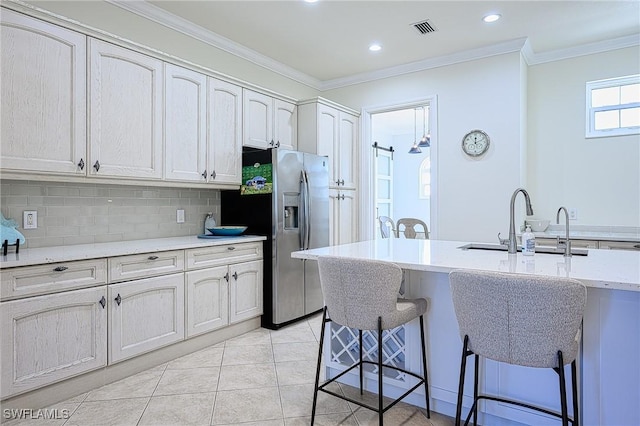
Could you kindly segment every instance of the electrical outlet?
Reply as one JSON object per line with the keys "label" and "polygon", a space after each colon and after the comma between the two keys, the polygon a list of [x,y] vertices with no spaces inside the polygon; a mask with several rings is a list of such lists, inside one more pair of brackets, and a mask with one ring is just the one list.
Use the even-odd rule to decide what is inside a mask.
{"label": "electrical outlet", "polygon": [[569,211],[569,219],[572,220],[577,220],[578,216],[578,212],[576,208],[570,208]]}
{"label": "electrical outlet", "polygon": [[178,209],[177,212],[177,223],[184,223],[185,221],[185,211],[182,209]]}
{"label": "electrical outlet", "polygon": [[23,229],[37,229],[37,211],[24,211],[23,214]]}

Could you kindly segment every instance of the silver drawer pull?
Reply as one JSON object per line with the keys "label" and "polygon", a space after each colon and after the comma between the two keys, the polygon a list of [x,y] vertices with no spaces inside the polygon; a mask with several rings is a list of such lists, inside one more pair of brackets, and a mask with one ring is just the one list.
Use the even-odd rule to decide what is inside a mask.
{"label": "silver drawer pull", "polygon": [[640,244],[635,244],[633,247],[636,249],[640,249]]}
{"label": "silver drawer pull", "polygon": [[61,266],[54,268],[54,271],[58,272],[62,272],[68,269],[69,268],[64,266]]}
{"label": "silver drawer pull", "polygon": [[235,250],[235,247],[234,246],[230,246],[226,248],[228,249],[226,250],[231,250],[229,251],[234,250]]}
{"label": "silver drawer pull", "polygon": [[156,260],[160,257],[156,256],[150,256],[149,255],[148,260]]}

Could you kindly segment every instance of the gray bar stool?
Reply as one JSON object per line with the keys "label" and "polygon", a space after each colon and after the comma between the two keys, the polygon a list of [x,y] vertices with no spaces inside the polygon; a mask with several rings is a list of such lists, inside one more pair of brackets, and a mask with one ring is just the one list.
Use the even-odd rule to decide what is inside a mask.
{"label": "gray bar stool", "polygon": [[[460,425],[466,363],[468,355],[474,355],[475,361],[474,390],[474,401],[464,425],[469,423],[472,414],[476,425],[478,401],[482,399],[504,402],[538,411],[560,418],[564,426],[571,422],[575,426],[579,425],[579,414],[576,369],[576,358],[580,344],[583,318],[587,294],[586,287],[579,281],[568,278],[554,278],[518,274],[455,270],[449,274],[454,308],[463,341],[462,355],[455,425]],[[552,368],[559,376],[561,413],[511,399],[478,393],[478,369],[480,356],[500,362],[516,365],[539,368]],[[571,363],[571,376],[573,407],[573,419],[568,414],[564,366]]]}
{"label": "gray bar stool", "polygon": [[[389,409],[420,386],[424,385],[427,413],[430,418],[430,412],[423,316],[427,309],[427,299],[397,299],[403,273],[401,268],[395,264],[366,260],[350,259],[328,256],[323,256],[318,259],[320,279],[325,303],[319,349],[311,419],[311,426],[314,423],[317,399],[319,391],[332,395],[377,412],[379,420],[379,425],[383,425],[383,414]],[[325,325],[330,322],[359,330],[359,360],[343,372],[321,384],[319,383],[324,339]],[[407,323],[415,318],[419,318],[421,338],[423,376],[395,366],[383,364],[383,330],[393,329]],[[363,394],[363,364],[376,365],[378,378],[378,406],[374,407],[357,400],[335,393],[325,387],[355,368],[359,368],[360,394]],[[418,379],[417,383],[402,395],[384,407],[383,402],[383,367],[399,371]],[[363,360],[362,330],[377,330],[377,362]]]}

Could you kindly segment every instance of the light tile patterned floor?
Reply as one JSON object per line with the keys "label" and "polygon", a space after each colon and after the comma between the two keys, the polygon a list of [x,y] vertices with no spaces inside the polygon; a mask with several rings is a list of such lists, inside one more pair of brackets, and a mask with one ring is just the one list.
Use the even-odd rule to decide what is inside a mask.
{"label": "light tile patterned floor", "polygon": [[[71,414],[68,420],[47,421],[42,419],[8,422],[9,426],[28,425],[38,426],[137,425],[171,426],[186,425],[235,425],[286,426],[309,425],[321,319],[319,315],[276,331],[259,329],[161,365],[55,405],[49,408],[68,409]],[[337,425],[377,425],[376,413],[325,394],[320,393],[315,424],[320,426]],[[453,424],[453,419],[433,412],[428,420],[423,409],[401,403],[385,413],[385,425],[407,425],[448,426]],[[358,395],[357,389],[335,383],[334,391]]]}

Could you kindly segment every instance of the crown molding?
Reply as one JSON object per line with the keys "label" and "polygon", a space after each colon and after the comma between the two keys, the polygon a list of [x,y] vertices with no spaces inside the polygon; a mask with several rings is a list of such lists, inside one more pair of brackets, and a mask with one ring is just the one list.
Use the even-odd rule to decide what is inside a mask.
{"label": "crown molding", "polygon": [[321,84],[319,80],[237,43],[229,39],[204,28],[176,15],[166,11],[143,0],[103,0],[109,3],[142,17],[153,21],[168,28],[186,35],[246,60],[264,68],[318,90]]}
{"label": "crown molding", "polygon": [[569,48],[561,49],[538,53],[534,53],[530,46],[527,46],[529,51],[529,56],[523,52],[528,65],[534,65],[563,60],[581,56],[600,53],[624,48],[640,46],[640,34],[631,35],[597,42],[585,44]]}

